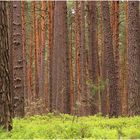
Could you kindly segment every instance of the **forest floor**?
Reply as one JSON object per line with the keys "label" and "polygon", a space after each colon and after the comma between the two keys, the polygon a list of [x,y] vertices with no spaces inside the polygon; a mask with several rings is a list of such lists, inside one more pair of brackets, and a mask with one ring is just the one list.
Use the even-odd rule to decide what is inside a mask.
{"label": "forest floor", "polygon": [[22,119],[14,119],[13,124],[13,130],[10,132],[4,132],[1,128],[0,131],[0,139],[57,139],[80,139],[82,138],[93,139],[136,139],[140,138],[140,117],[137,116],[128,118],[128,117],[113,118],[109,119],[108,117],[102,117],[99,115],[95,116],[83,117],[76,117],[68,115],[59,115],[47,114],[49,115],[39,116],[26,117]]}

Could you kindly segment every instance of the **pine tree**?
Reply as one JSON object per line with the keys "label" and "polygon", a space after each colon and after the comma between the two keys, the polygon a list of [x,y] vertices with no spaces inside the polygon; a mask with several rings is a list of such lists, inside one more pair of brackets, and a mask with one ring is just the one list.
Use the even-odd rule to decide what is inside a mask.
{"label": "pine tree", "polygon": [[40,93],[43,98],[44,101],[45,99],[45,88],[44,90],[45,84],[45,63],[46,65],[45,60],[45,56],[46,40],[46,8],[47,4],[46,6],[46,1],[41,1],[41,37],[40,42],[41,40],[40,55],[41,66],[40,71]]}
{"label": "pine tree", "polygon": [[50,1],[48,3],[48,87],[49,85],[48,90],[48,97],[47,102],[49,111],[52,112],[53,108],[52,103],[53,102],[52,97],[52,83],[53,85],[52,81],[53,83],[52,78],[52,66],[53,50],[53,43],[54,31],[53,33],[54,29],[53,31],[54,27],[54,2]]}
{"label": "pine tree", "polygon": [[13,59],[11,58],[10,57],[10,48],[8,48],[12,46],[9,46],[8,29],[8,20],[7,11],[8,7],[7,6],[7,2],[1,1],[0,4],[0,26],[3,28],[0,28],[0,63],[0,127],[2,127],[7,130],[7,131],[12,129],[12,100],[13,92],[11,90],[11,77],[12,73],[10,73],[10,59]]}
{"label": "pine tree", "polygon": [[67,20],[66,13],[67,9],[66,6],[66,2],[57,2],[59,1],[55,2],[54,13],[54,32],[53,45],[53,49],[52,68],[52,99],[53,109],[56,111],[68,113],[70,112],[70,90],[69,83],[70,79],[69,74],[69,66],[65,64],[68,58],[66,55],[67,55],[68,48],[67,43]]}
{"label": "pine tree", "polygon": [[23,117],[24,115],[24,79],[23,72],[24,74],[23,65],[23,57],[22,53],[23,53],[22,34],[22,30],[21,7],[21,2],[19,1],[13,1],[12,4],[12,28],[12,42],[13,60],[13,77],[14,93],[14,97],[13,101],[14,105],[14,116],[19,117]]}
{"label": "pine tree", "polygon": [[26,25],[25,12],[26,8],[25,10],[25,1],[22,1],[21,4],[21,8],[22,22],[22,36],[23,48],[22,52],[23,56],[23,63],[24,77],[24,95],[27,102],[28,104],[28,95],[29,97],[28,92],[28,85],[27,87],[28,83],[27,70],[27,62],[26,51],[27,53],[26,46]]}
{"label": "pine tree", "polygon": [[139,35],[140,31],[139,20],[139,2],[133,1],[129,1],[128,4],[128,114],[131,115],[139,115],[140,113],[140,77],[140,42]]}
{"label": "pine tree", "polygon": [[110,21],[109,6],[107,1],[103,1],[105,2],[102,2],[102,10],[103,20],[104,42],[104,46],[105,56],[104,56],[106,68],[106,74],[108,82],[109,90],[109,102],[110,106],[109,115],[112,116],[118,116],[120,111],[120,107],[119,96],[117,80],[116,74],[115,61],[114,62],[113,47],[112,39],[111,28]]}
{"label": "pine tree", "polygon": [[[97,42],[97,12],[96,3],[95,1],[93,2],[88,2],[88,12],[89,28],[88,26],[89,34],[89,77],[92,82],[93,85],[97,87],[98,81],[98,59]],[[97,103],[98,99],[98,94],[96,90],[93,96],[93,93],[91,93],[92,98],[91,96],[92,101],[91,106],[90,112],[91,110],[91,114],[95,114],[98,113],[98,107]]]}

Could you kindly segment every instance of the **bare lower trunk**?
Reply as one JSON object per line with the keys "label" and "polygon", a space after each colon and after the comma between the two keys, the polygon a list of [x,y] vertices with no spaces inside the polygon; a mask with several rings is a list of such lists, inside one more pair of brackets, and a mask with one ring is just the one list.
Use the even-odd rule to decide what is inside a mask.
{"label": "bare lower trunk", "polygon": [[106,74],[108,82],[109,102],[110,107],[109,114],[111,116],[116,116],[116,118],[119,114],[120,110],[119,91],[117,81],[116,70],[114,58],[113,51],[112,36],[111,32],[110,17],[109,10],[109,6],[107,1],[103,1],[105,2],[102,2],[102,10],[103,18],[104,40],[104,48],[105,56],[104,56],[106,68]]}
{"label": "bare lower trunk", "polygon": [[0,25],[4,28],[0,28],[0,127],[2,127],[8,131],[12,129],[12,98],[11,83],[11,74],[13,73],[10,73],[10,59],[12,59],[12,57],[10,55],[11,48],[10,50],[9,45],[9,41],[10,41],[8,37],[11,37],[8,34],[8,27],[10,24],[8,25],[7,9],[10,7],[6,7],[7,2],[0,1]]}
{"label": "bare lower trunk", "polygon": [[128,2],[128,114],[131,115],[140,115],[140,42],[139,35],[140,31],[139,20],[139,2],[134,1],[130,2],[132,1]]}
{"label": "bare lower trunk", "polygon": [[13,1],[12,4],[12,10],[13,15],[12,22],[12,39],[13,57],[13,75],[14,93],[14,101],[13,99],[14,107],[14,116],[19,117],[23,117],[24,115],[24,81],[23,72],[24,74],[23,67],[23,57],[22,53],[23,49],[22,38],[22,32],[21,15],[21,2],[19,1]]}

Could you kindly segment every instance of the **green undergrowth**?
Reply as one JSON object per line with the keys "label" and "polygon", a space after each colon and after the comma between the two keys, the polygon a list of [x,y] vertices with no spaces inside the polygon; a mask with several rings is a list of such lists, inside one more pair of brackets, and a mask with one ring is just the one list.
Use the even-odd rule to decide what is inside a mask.
{"label": "green undergrowth", "polygon": [[112,118],[97,116],[79,117],[75,117],[68,115],[59,115],[47,114],[49,115],[39,116],[26,117],[22,119],[14,119],[13,122],[13,130],[10,132],[4,132],[1,128],[0,131],[0,139],[57,139],[80,139],[82,138],[91,139],[136,139],[140,138],[140,117],[137,116],[128,118],[129,117]]}

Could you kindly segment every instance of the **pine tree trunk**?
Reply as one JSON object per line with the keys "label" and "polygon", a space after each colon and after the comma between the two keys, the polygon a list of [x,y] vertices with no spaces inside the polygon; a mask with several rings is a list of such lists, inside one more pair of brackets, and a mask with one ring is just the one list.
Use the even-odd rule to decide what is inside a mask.
{"label": "pine tree trunk", "polygon": [[81,32],[80,28],[81,30],[80,25],[80,2],[76,1],[75,4],[75,12],[76,10],[75,17],[75,40],[76,38],[75,43],[75,56],[76,54],[75,59],[76,59],[75,68],[75,108],[77,112],[77,116],[78,115],[82,114],[80,113],[81,103],[81,86],[80,82],[81,78],[80,79],[81,74],[80,61],[80,40]]}
{"label": "pine tree trunk", "polygon": [[46,41],[46,1],[41,1],[41,48],[40,52],[41,62],[41,67],[40,71],[41,69],[40,74],[41,72],[40,77],[40,93],[45,103],[45,93],[44,89],[45,85],[45,55]]}
{"label": "pine tree trunk", "polygon": [[34,30],[34,25],[33,27],[34,23],[33,24],[34,20],[33,14],[34,10],[34,5],[32,1],[31,6],[31,12],[32,10],[31,15],[31,24],[32,22],[31,28],[30,39],[31,37],[30,41],[30,45],[29,54],[30,54],[29,59],[29,67],[28,74],[29,86],[28,84],[29,92],[29,100],[30,102],[33,101],[35,96],[33,92],[34,92],[33,89],[33,74],[32,76],[33,72],[33,44],[34,46],[33,42],[34,42],[33,38]]}
{"label": "pine tree trunk", "polygon": [[25,2],[23,1],[21,2],[22,6],[22,10],[21,8],[22,12],[21,10],[22,18],[22,35],[23,49],[23,63],[24,77],[24,93],[26,102],[28,105],[28,95],[29,97],[28,92],[28,88],[27,84],[28,86],[27,82],[28,84],[27,73],[27,65],[26,50],[26,40],[25,36],[26,38],[26,33],[25,29],[26,25],[25,16]]}
{"label": "pine tree trunk", "polygon": [[34,55],[35,59],[34,57],[35,61],[35,99],[38,99],[39,97],[39,77],[38,62],[38,54],[39,40],[38,32],[37,27],[37,13],[36,15],[37,9],[37,4],[34,0],[33,3],[33,13],[34,23],[33,21],[34,25],[33,24],[34,28]]}
{"label": "pine tree trunk", "polygon": [[83,101],[86,100],[87,96],[86,85],[86,57],[85,52],[86,54],[85,43],[85,2],[80,2],[80,22],[81,20],[80,25],[81,34],[80,39],[80,55],[81,53],[80,58],[80,64],[81,74],[80,72],[81,76],[80,75],[81,79],[80,82],[81,86],[81,115],[85,115],[86,113],[86,104],[87,106],[86,102]]}
{"label": "pine tree trunk", "polygon": [[[96,3],[95,1],[93,2],[88,2],[88,8],[89,12],[88,10],[89,26],[89,78],[92,82],[93,85],[97,87],[98,81],[98,76],[97,78],[98,74],[97,75],[98,71],[98,63],[97,56],[98,58],[97,43],[97,22]],[[98,113],[98,107],[97,103],[98,97],[98,93],[97,91],[93,91],[96,93],[91,93],[91,101],[92,99],[91,105],[91,109],[90,107],[91,114],[95,114]]]}
{"label": "pine tree trunk", "polygon": [[73,111],[74,105],[74,84],[73,69],[73,44],[72,46],[73,41],[72,43],[73,37],[72,39],[73,35],[73,21],[70,26],[69,35],[69,57],[70,71],[70,105],[71,111],[70,111],[72,115],[74,113],[74,109]]}
{"label": "pine tree trunk", "polygon": [[132,116],[135,115],[140,115],[140,42],[139,35],[140,31],[139,20],[139,2],[133,1],[129,1],[128,4],[128,81],[128,114]]}
{"label": "pine tree trunk", "polygon": [[12,91],[10,91],[12,85],[11,84],[11,77],[12,73],[10,73],[10,59],[12,59],[12,57],[10,58],[9,38],[7,38],[11,36],[8,36],[8,22],[7,11],[8,7],[6,6],[7,2],[1,1],[0,4],[0,26],[1,24],[2,28],[0,28],[0,63],[0,98],[0,127],[2,127],[8,131],[12,129],[12,97],[13,95]]}
{"label": "pine tree trunk", "polygon": [[101,46],[100,49],[100,58],[99,56],[100,60],[100,82],[102,83],[101,86],[103,87],[101,93],[101,111],[104,116],[106,116],[108,113],[109,108],[108,105],[109,104],[108,101],[109,101],[107,92],[107,88],[108,86],[106,82],[106,75],[105,70],[106,72],[106,67],[104,57],[104,52],[103,39],[104,41],[103,36],[104,38],[103,33],[103,26],[102,22],[103,20],[101,5],[103,3],[100,3],[100,16],[101,14],[100,19],[100,24],[99,22],[100,27],[99,25],[100,32],[99,30],[100,34],[100,42],[99,46]]}
{"label": "pine tree trunk", "polygon": [[[59,49],[58,48],[56,45],[56,44],[59,45],[55,42],[60,42],[58,41],[60,34],[59,36],[58,32],[55,30],[58,29],[58,26],[61,26],[57,24],[60,19],[60,15],[59,14],[60,10],[55,7],[57,7],[55,2],[54,11],[54,30],[53,28],[54,32],[53,43],[52,62],[52,110],[55,111],[57,110],[60,111],[60,107],[58,110],[58,104],[56,102],[57,99],[59,95],[57,94],[61,94],[63,93],[59,93],[58,90],[58,75],[61,75],[59,74],[61,73],[58,74],[58,59],[60,59],[60,56],[58,56],[58,53],[57,53]],[[59,108],[60,106],[60,104],[62,103],[59,103]],[[61,101],[60,99],[59,102],[61,102]],[[60,62],[59,65],[61,65]],[[58,18],[59,16],[59,19]]]}
{"label": "pine tree trunk", "polygon": [[107,1],[103,1],[105,2],[102,2],[102,10],[103,18],[104,40],[104,46],[105,56],[104,56],[106,68],[106,73],[108,82],[109,90],[109,102],[110,106],[109,115],[112,116],[116,116],[116,118],[119,114],[120,110],[119,91],[117,81],[116,70],[114,58],[113,51],[112,36],[111,32],[110,17],[109,10],[109,6]]}
{"label": "pine tree trunk", "polygon": [[23,63],[23,57],[22,52],[23,52],[22,35],[22,25],[21,20],[22,22],[21,15],[21,2],[19,1],[13,1],[12,4],[13,15],[12,22],[12,39],[13,57],[13,77],[14,83],[13,81],[14,89],[14,101],[13,99],[14,107],[14,116],[17,117],[23,117],[24,115],[24,79],[23,72],[24,74]]}
{"label": "pine tree trunk", "polygon": [[70,63],[69,58],[70,60],[69,53],[69,48],[68,41],[68,37],[67,33],[68,35],[67,22],[67,3],[65,2],[64,1],[63,6],[62,20],[63,22],[62,21],[63,31],[63,43],[62,41],[64,48],[64,53],[63,57],[64,65],[65,72],[64,70],[65,75],[63,75],[64,77],[63,76],[64,81],[64,85],[66,89],[65,89],[66,91],[64,93],[64,113],[70,114],[71,111],[70,110],[71,106],[70,108],[70,65],[69,61]]}
{"label": "pine tree trunk", "polygon": [[[120,84],[120,63],[119,48],[119,1],[113,1],[112,4],[113,9],[111,17],[113,17],[112,26],[113,43],[114,56],[116,71],[116,75],[117,79],[118,89],[119,97],[118,97],[120,101],[120,104],[121,102],[121,95],[120,88],[118,87],[122,86]],[[121,113],[121,104],[120,105],[120,115]]]}
{"label": "pine tree trunk", "polygon": [[124,5],[125,13],[125,43],[124,56],[122,62],[123,60],[122,65],[122,94],[123,92],[122,99],[122,113],[123,115],[127,115],[128,113],[128,99],[127,84],[127,76],[128,78],[127,73],[127,54],[128,40],[127,41],[128,35],[128,12],[127,14],[128,8],[128,3],[127,1]]}
{"label": "pine tree trunk", "polygon": [[48,104],[48,108],[50,112],[52,112],[53,106],[52,91],[52,83],[53,85],[52,80],[52,65],[53,49],[53,45],[54,29],[53,31],[54,27],[54,2],[49,1],[48,4],[48,64],[49,62],[48,66],[49,64],[48,69],[48,76],[49,74],[48,82],[49,86],[48,91],[49,95],[48,93],[48,101],[47,99]]}
{"label": "pine tree trunk", "polygon": [[67,43],[67,28],[66,19],[67,21],[66,14],[67,9],[66,6],[66,2],[55,2],[54,15],[54,42],[52,65],[52,92],[53,100],[52,98],[53,104],[53,108],[55,111],[69,113],[70,111],[70,96],[69,77],[69,68],[67,64],[66,65],[66,60],[68,60],[69,62],[67,55],[68,48]]}

